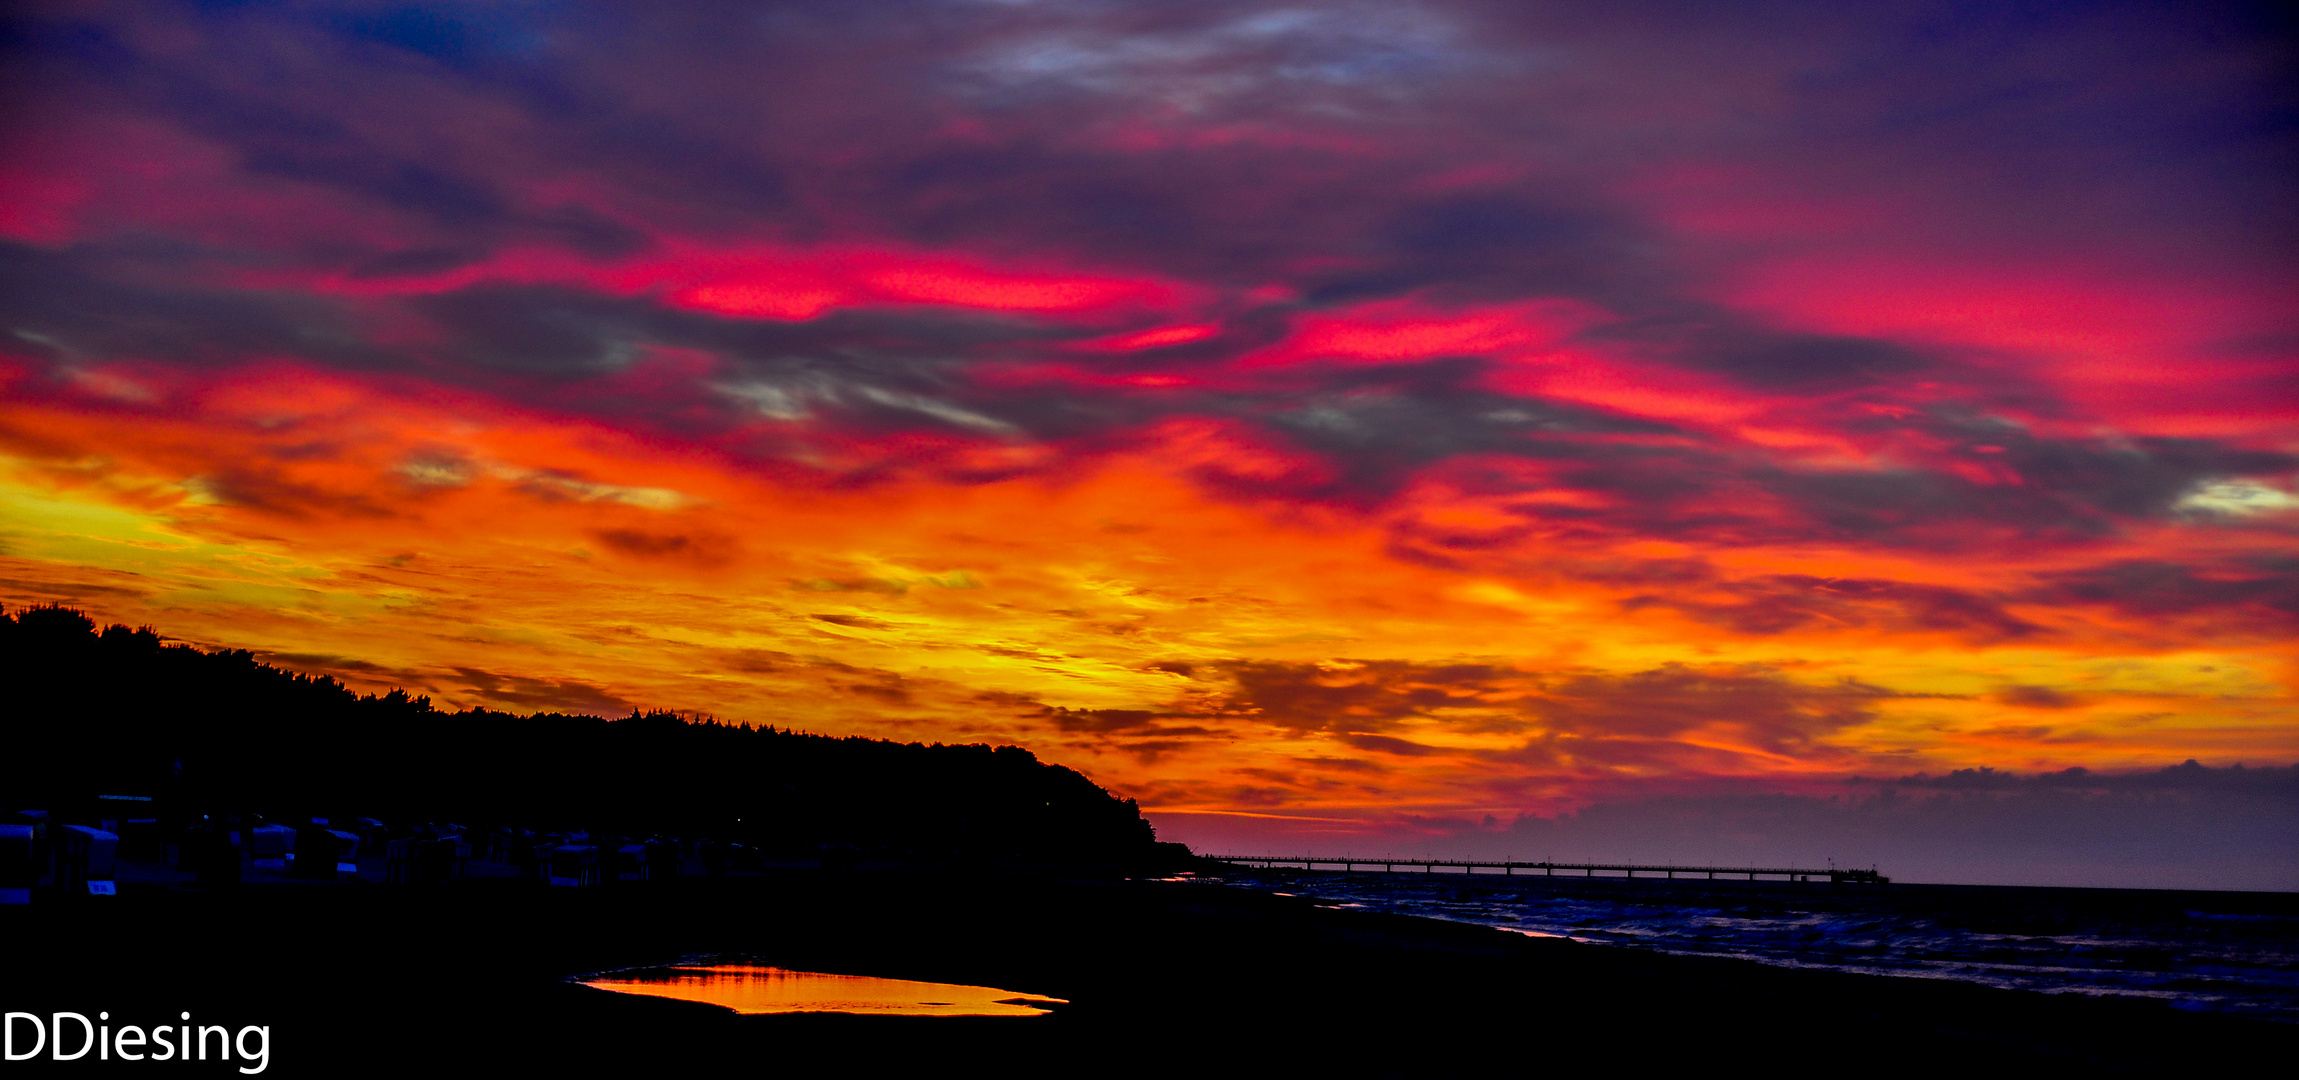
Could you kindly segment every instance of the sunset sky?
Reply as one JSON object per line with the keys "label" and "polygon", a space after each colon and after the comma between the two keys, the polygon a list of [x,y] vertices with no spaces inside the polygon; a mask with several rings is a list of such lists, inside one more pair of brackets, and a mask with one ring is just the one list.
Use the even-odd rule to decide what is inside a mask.
{"label": "sunset sky", "polygon": [[[1644,806],[1722,821],[1765,798],[1841,808],[1964,770],[2146,774],[2194,758],[2209,778],[2299,761],[2299,117],[2290,35],[2216,4],[1147,3],[1089,0],[597,5],[510,1],[445,4],[11,4],[0,69],[0,603],[52,603],[448,706],[603,713],[662,707],[833,734],[1022,745],[1140,801],[1164,837],[1219,848],[1577,854],[1553,829]],[[2295,816],[2286,797],[2226,859],[2251,862]],[[1750,857],[1872,856],[1780,840]],[[1644,837],[1614,851],[1722,857]]]}

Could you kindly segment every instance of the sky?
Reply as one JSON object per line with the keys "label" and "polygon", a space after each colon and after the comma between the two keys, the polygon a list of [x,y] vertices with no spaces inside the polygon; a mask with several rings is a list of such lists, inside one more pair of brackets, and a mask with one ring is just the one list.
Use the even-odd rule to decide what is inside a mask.
{"label": "sky", "polygon": [[2299,889],[2299,91],[2290,27],[2226,4],[1258,2],[986,0],[629,4],[469,3],[10,4],[0,46],[0,604],[49,603],[453,707],[606,713],[656,707],[840,735],[1022,745],[1139,801],[1163,837],[1205,849],[1683,860],[1834,858],[1947,880]]}

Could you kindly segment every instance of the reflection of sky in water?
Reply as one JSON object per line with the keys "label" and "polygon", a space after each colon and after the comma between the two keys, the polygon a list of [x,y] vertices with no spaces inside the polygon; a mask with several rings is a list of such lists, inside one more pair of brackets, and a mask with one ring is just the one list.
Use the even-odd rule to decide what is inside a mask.
{"label": "reflection of sky in water", "polygon": [[692,1001],[725,1007],[742,1014],[817,1012],[943,1016],[1001,1016],[1044,1015],[1046,1005],[1066,1003],[1060,999],[987,987],[799,971],[747,964],[653,968],[611,973],[583,981],[586,985],[610,991]]}

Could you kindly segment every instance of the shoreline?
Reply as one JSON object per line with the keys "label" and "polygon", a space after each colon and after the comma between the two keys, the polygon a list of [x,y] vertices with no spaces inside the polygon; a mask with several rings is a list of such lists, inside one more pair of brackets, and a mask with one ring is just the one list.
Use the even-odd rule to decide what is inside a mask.
{"label": "shoreline", "polygon": [[[0,909],[0,929],[26,948],[10,965],[7,1010],[211,1019],[272,1025],[278,1075],[304,1075],[296,1063],[357,1061],[385,1074],[457,1061],[645,1067],[782,1057],[866,1059],[890,1069],[989,1053],[1009,1072],[1149,1072],[1184,1063],[1250,1072],[1255,1061],[1355,1075],[1419,1075],[1499,1052],[1529,1071],[1577,1062],[1702,1063],[1752,1055],[1889,1068],[1909,1053],[2002,1067],[2075,1066],[2109,1073],[2224,1068],[2288,1045],[2291,1024],[2176,1010],[2152,1001],[2052,995],[1962,983],[1798,969],[1536,938],[1473,924],[1353,910],[1238,888],[1027,871],[883,869],[782,872],[577,891],[486,879],[412,888],[251,884],[234,890],[126,889],[114,900]],[[698,955],[753,957],[797,969],[979,985],[1070,1000],[1047,1017],[738,1016],[710,1006],[616,995],[568,981],[579,973],[652,965]],[[447,1031],[484,1035],[470,1046],[445,1041]]]}
{"label": "shoreline", "polygon": [[1280,869],[1224,875],[1234,885],[1274,891],[1306,892],[1350,906],[1673,955],[1734,958],[1776,967],[1952,981],[2057,994],[2158,999],[2178,1008],[2299,1024],[2299,985],[2291,977],[2294,944],[2287,929],[2299,925],[2299,893],[1908,884],[1875,889],[1778,882],[1680,882],[1487,877],[1478,879]]}

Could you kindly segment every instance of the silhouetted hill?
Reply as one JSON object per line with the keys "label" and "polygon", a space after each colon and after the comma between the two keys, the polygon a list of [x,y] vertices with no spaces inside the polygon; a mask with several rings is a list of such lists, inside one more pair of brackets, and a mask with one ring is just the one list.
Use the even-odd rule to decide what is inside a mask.
{"label": "silhouetted hill", "polygon": [[184,811],[359,816],[708,836],[794,851],[829,844],[920,856],[1073,861],[1136,858],[1150,850],[1155,838],[1133,802],[1116,798],[1074,770],[1041,762],[1021,747],[922,745],[737,726],[658,713],[611,720],[586,715],[444,712],[402,691],[362,696],[330,678],[288,672],[257,661],[247,652],[165,644],[150,628],[97,627],[77,610],[40,606],[0,615],[0,669],[6,704],[0,724],[0,800],[24,806],[66,806],[103,792],[156,795]]}

